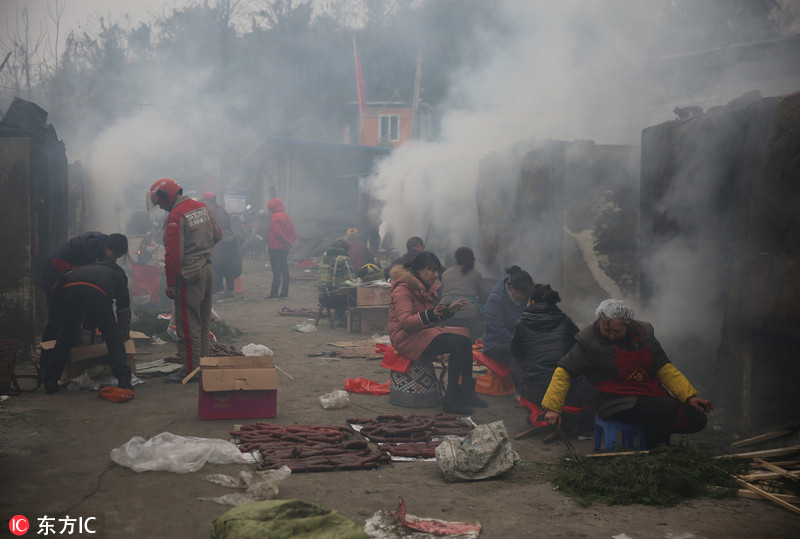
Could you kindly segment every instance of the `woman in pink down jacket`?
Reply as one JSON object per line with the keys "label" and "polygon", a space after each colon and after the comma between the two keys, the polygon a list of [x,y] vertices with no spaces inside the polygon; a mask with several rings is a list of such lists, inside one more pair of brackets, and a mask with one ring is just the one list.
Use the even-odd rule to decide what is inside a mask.
{"label": "woman in pink down jacket", "polygon": [[447,388],[443,402],[443,410],[448,413],[468,415],[472,413],[471,407],[488,407],[487,403],[475,394],[475,381],[472,375],[472,350],[470,338],[436,325],[451,317],[468,303],[466,299],[459,299],[449,305],[439,304],[439,285],[437,281],[442,266],[434,253],[422,252],[408,266],[394,266],[391,271],[392,295],[389,311],[389,332],[392,345],[399,353],[416,362],[422,357],[433,357],[450,353]]}

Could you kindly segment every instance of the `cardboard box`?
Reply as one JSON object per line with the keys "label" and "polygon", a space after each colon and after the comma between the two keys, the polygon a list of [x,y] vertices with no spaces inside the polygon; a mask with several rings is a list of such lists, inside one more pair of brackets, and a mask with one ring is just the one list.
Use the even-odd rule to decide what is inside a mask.
{"label": "cardboard box", "polygon": [[276,416],[278,376],[270,356],[227,356],[225,357],[203,357],[200,361],[200,384],[198,406],[198,414],[201,419],[238,419],[271,418]]}
{"label": "cardboard box", "polygon": [[386,334],[388,327],[388,306],[384,307],[378,306],[372,306],[370,307],[357,307],[349,309],[347,313],[347,324],[348,332],[353,333],[358,333],[375,334],[373,333]]}
{"label": "cardboard box", "polygon": [[[69,359],[62,374],[62,378],[72,379],[82,374],[90,368],[101,363],[108,365],[108,350],[105,343],[99,343],[90,345],[75,347],[71,349]],[[129,339],[124,343],[127,356],[127,364],[131,369],[132,373],[136,373],[136,351],[133,338],[149,338],[144,333],[132,331],[130,335],[133,339]],[[41,342],[42,349],[47,350],[54,348],[56,340]],[[107,371],[110,373],[110,366]]]}
{"label": "cardboard box", "polygon": [[389,305],[391,298],[391,287],[366,286],[360,286],[356,288],[356,307],[377,306],[385,306]]}

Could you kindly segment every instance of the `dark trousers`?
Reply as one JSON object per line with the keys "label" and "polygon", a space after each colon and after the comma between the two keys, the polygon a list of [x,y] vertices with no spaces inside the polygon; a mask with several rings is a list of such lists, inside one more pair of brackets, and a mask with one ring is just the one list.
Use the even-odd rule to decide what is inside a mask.
{"label": "dark trousers", "polygon": [[501,344],[489,350],[484,350],[483,352],[486,356],[495,361],[507,366],[510,366],[513,356],[510,349],[510,342],[508,343]]}
{"label": "dark trousers", "polygon": [[113,309],[112,300],[102,292],[90,286],[79,285],[62,289],[50,313],[54,315],[58,335],[53,353],[44,358],[45,363],[40,365],[46,386],[54,386],[59,380],[68,360],[72,346],[80,345],[81,323],[85,319],[98,328],[108,349],[108,355],[112,373],[117,379],[119,388],[131,388],[131,369],[127,364],[122,332],[116,321]]}
{"label": "dark trousers", "polygon": [[669,443],[671,433],[693,433],[702,430],[708,421],[706,415],[702,412],[669,396],[639,396],[636,404],[633,408],[614,414],[604,419],[628,423],[643,425],[646,435],[648,447],[653,448]]}
{"label": "dark trousers", "polygon": [[424,351],[422,357],[435,357],[444,354],[450,354],[448,364],[448,393],[459,386],[459,379],[461,379],[461,386],[468,388],[474,388],[474,380],[472,376],[472,369],[473,361],[471,341],[468,337],[454,333],[444,333],[435,337]]}
{"label": "dark trousers", "polygon": [[238,240],[233,239],[217,243],[212,254],[213,278],[214,276],[213,293],[224,291],[233,292],[234,288],[234,280],[241,275],[242,264],[241,263],[241,254],[238,247]]}
{"label": "dark trousers", "polygon": [[281,296],[288,296],[289,281],[288,254],[288,250],[269,249],[269,254],[273,275],[270,296],[278,296],[279,290]]}

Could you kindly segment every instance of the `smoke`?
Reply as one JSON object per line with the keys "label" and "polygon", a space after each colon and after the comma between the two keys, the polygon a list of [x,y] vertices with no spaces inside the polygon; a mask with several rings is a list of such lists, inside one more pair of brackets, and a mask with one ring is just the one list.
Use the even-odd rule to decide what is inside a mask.
{"label": "smoke", "polygon": [[[450,100],[443,112],[441,138],[433,142],[417,142],[401,147],[382,163],[373,180],[385,205],[382,216],[386,228],[395,232],[394,248],[402,248],[405,238],[432,230],[428,248],[448,254],[461,244],[509,258],[477,262],[497,269],[543,255],[535,230],[519,232],[514,253],[477,245],[485,215],[479,221],[476,188],[480,177],[481,192],[495,189],[513,194],[520,179],[518,165],[508,163],[509,177],[481,177],[479,171],[482,158],[499,155],[515,158],[508,146],[521,141],[563,140],[639,146],[643,129],[675,118],[673,107],[686,105],[717,106],[754,89],[766,95],[781,95],[800,89],[800,79],[787,57],[746,64],[714,65],[715,53],[696,52],[762,38],[743,15],[735,20],[725,4],[684,5],[679,19],[674,8],[681,2],[536,2],[507,0],[498,4],[506,23],[507,34],[483,67],[460,70],[452,80]],[[709,238],[691,235],[649,250],[652,256],[642,264],[654,291],[646,311],[637,307],[637,313],[656,323],[659,336],[674,342],[717,341],[722,320],[720,265],[719,255],[702,242]],[[699,201],[712,201],[725,176],[702,176],[702,156],[694,156],[695,174],[664,199],[672,206],[690,208],[692,213],[680,217],[693,227],[710,218]],[[788,2],[771,15],[784,17],[784,28],[792,21]],[[536,274],[535,280],[557,282],[560,276]],[[713,353],[699,346],[693,352],[708,359]],[[575,312],[575,320],[592,318],[588,312]],[[576,304],[587,305],[586,298],[573,298]],[[640,308],[639,298],[624,298]],[[511,204],[505,210],[511,213],[520,211]],[[504,216],[489,216],[493,221],[502,221]],[[714,224],[700,226],[713,231]]]}

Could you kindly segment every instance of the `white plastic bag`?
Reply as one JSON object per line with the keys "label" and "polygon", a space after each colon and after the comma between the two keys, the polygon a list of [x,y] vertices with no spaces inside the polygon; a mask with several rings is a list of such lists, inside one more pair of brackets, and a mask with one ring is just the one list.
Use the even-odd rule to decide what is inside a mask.
{"label": "white plastic bag", "polygon": [[292,326],[292,330],[293,329],[300,332],[316,332],[317,330],[313,319],[308,319],[297,325]]}
{"label": "white plastic bag", "polygon": [[246,356],[273,356],[274,352],[270,349],[264,345],[251,343],[242,347],[242,353]]}
{"label": "white plastic bag", "polygon": [[222,474],[216,474],[205,476],[203,480],[231,488],[246,489],[246,492],[237,492],[214,498],[199,498],[205,501],[211,501],[223,505],[236,505],[277,498],[279,493],[278,485],[291,474],[291,470],[285,465],[276,470],[255,471],[249,470],[240,471],[238,478]]}
{"label": "white plastic bag", "polygon": [[142,437],[136,436],[118,448],[113,449],[110,454],[111,459],[118,464],[132,469],[137,472],[162,470],[179,473],[197,472],[206,462],[218,464],[242,464],[246,462],[244,457],[235,444],[226,440],[194,437],[184,437],[165,432],[146,440]]}
{"label": "white plastic bag", "polygon": [[322,395],[319,398],[320,403],[324,409],[332,409],[343,408],[349,405],[349,392],[342,390],[334,390],[333,392]]}

